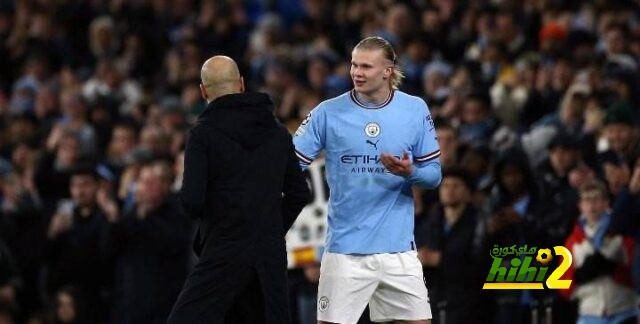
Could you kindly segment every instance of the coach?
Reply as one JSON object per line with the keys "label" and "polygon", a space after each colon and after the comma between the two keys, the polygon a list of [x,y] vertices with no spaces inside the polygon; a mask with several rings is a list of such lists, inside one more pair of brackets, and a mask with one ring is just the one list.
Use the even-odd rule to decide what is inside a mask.
{"label": "coach", "polygon": [[[220,323],[229,322],[258,323],[290,323],[287,300],[285,234],[307,201],[310,193],[294,152],[291,136],[276,120],[273,114],[273,104],[266,94],[244,93],[245,86],[236,64],[231,58],[216,55],[205,62],[201,71],[201,93],[209,105],[198,118],[196,126],[190,131],[185,154],[185,169],[181,196],[186,213],[200,222],[194,248],[200,259],[189,276],[169,318],[168,323]],[[257,300],[259,304],[246,305],[244,312],[242,305]]]}

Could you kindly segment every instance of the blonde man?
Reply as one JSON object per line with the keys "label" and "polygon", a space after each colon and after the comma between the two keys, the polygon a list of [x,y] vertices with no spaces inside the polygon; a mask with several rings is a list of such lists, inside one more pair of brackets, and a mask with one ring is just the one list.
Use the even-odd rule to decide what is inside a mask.
{"label": "blonde man", "polygon": [[325,150],[327,177],[330,189],[329,224],[325,253],[322,261],[318,300],[318,318],[321,323],[356,323],[368,303],[371,319],[376,322],[401,321],[408,323],[429,323],[431,313],[421,265],[417,257],[413,233],[414,206],[411,187],[416,185],[429,189],[436,188],[441,181],[440,154],[433,123],[427,106],[423,100],[397,90],[403,76],[396,66],[396,55],[390,44],[380,37],[369,37],[357,44],[352,53],[351,75],[355,89],[342,95],[319,104],[302,123],[294,138],[296,153],[303,167],[308,166],[321,150]]}

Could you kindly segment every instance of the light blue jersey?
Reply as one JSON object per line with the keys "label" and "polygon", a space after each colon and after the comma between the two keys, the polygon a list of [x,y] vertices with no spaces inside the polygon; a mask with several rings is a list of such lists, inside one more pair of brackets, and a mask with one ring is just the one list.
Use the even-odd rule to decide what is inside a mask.
{"label": "light blue jersey", "polygon": [[[319,104],[302,123],[294,138],[296,152],[304,169],[317,157],[321,150],[325,150],[327,179],[330,190],[328,218],[328,233],[326,247],[329,252],[347,254],[368,254],[404,252],[415,248],[413,235],[414,223],[414,202],[411,188],[412,184],[427,188],[436,188],[442,178],[438,159],[440,153],[433,122],[426,103],[420,98],[395,90],[384,103],[377,106],[369,106],[363,103],[353,90],[342,95]],[[389,153],[401,159],[405,151],[413,161],[414,173],[408,178],[395,175],[386,170],[380,159],[381,153]]]}

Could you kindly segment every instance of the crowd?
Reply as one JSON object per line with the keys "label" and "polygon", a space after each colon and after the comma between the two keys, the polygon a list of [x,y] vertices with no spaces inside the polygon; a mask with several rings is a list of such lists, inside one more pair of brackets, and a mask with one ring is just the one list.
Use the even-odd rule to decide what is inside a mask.
{"label": "crowd", "polygon": [[[524,323],[547,315],[561,322],[613,314],[634,316],[635,303],[613,302],[611,296],[638,296],[640,284],[640,2],[631,0],[484,0],[365,0],[359,1],[285,0],[114,0],[102,1],[4,0],[0,2],[0,323],[164,323],[193,261],[191,246],[194,225],[183,215],[174,194],[180,189],[186,132],[206,105],[199,91],[200,67],[205,59],[218,53],[237,60],[249,90],[268,93],[275,103],[275,115],[293,132],[317,103],[352,89],[349,73],[351,48],[364,37],[378,34],[391,42],[399,56],[396,65],[406,74],[400,89],[426,100],[436,125],[445,179],[437,191],[416,190],[416,240],[427,279],[434,322],[463,323],[469,318],[498,323]],[[495,244],[549,247],[564,245],[575,253],[572,291],[480,290],[492,263],[488,252]],[[292,310],[298,323],[314,323],[318,268],[313,265],[290,271]],[[585,240],[595,248],[584,250]]]}

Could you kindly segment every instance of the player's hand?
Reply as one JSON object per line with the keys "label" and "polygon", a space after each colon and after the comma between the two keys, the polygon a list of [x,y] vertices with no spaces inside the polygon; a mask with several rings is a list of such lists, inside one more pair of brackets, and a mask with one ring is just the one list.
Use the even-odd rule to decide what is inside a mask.
{"label": "player's hand", "polygon": [[400,176],[407,177],[412,174],[413,170],[412,162],[407,152],[405,152],[401,160],[396,157],[386,153],[381,154],[381,160],[386,169],[390,171],[392,174]]}

